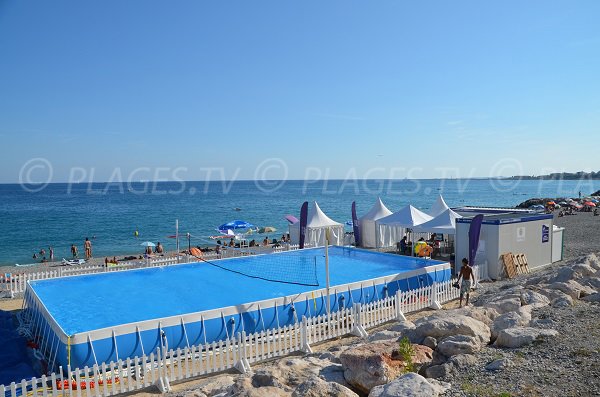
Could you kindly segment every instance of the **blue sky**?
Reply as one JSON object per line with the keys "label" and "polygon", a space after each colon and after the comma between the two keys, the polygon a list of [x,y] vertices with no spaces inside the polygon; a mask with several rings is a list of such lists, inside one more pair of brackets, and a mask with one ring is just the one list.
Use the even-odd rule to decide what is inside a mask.
{"label": "blue sky", "polygon": [[[600,121],[600,34],[598,1],[455,1],[395,2],[317,1],[288,2],[244,1],[0,1],[0,138],[3,142],[0,160],[0,182],[17,182],[28,159],[43,158],[52,166],[52,181],[67,181],[70,175],[99,181],[126,177],[140,166],[151,171],[135,174],[138,179],[171,179],[174,169],[181,167],[177,175],[184,179],[204,179],[209,168],[223,169],[210,177],[253,179],[257,175],[269,178],[344,177],[416,177],[509,175],[600,169],[597,153]],[[283,159],[284,168],[262,166],[281,163],[268,159]]]}

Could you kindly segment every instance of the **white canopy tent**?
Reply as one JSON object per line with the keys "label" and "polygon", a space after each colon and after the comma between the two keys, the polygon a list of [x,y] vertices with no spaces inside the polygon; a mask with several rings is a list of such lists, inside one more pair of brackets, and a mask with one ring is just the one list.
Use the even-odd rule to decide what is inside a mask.
{"label": "white canopy tent", "polygon": [[378,234],[377,240],[380,247],[386,247],[393,246],[401,240],[406,228],[411,228],[429,221],[434,218],[411,205],[408,205],[400,210],[376,221],[376,230]]}
{"label": "white canopy tent", "polygon": [[360,235],[362,247],[370,248],[377,247],[377,240],[376,221],[392,214],[392,212],[385,206],[379,197],[376,202],[368,212],[359,219]]}
{"label": "white canopy tent", "polygon": [[[313,247],[318,246],[324,246],[326,243],[326,229],[330,228],[330,244],[335,245],[343,245],[344,237],[344,226],[341,224],[330,219],[320,208],[315,201],[309,203],[305,240],[305,245]],[[290,239],[293,244],[299,244],[300,236],[300,222],[289,225]]]}
{"label": "white canopy tent", "polygon": [[449,209],[449,207],[446,203],[441,194],[440,194],[437,199],[437,200],[430,209],[429,214],[430,215],[435,218],[436,217],[441,214],[445,211]]}
{"label": "white canopy tent", "polygon": [[415,226],[413,229],[414,232],[423,233],[452,234],[456,234],[456,219],[463,217],[449,208],[443,212],[439,215],[427,222]]}

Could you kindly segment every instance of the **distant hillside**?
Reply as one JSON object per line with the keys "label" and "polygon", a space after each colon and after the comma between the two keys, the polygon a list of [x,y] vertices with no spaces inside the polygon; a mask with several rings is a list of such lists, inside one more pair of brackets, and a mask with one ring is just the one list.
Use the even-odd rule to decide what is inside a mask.
{"label": "distant hillside", "polygon": [[547,175],[533,176],[513,176],[507,179],[533,180],[579,180],[583,179],[587,180],[594,179],[600,180],[600,171],[594,172],[586,172],[580,171],[573,173],[552,173]]}

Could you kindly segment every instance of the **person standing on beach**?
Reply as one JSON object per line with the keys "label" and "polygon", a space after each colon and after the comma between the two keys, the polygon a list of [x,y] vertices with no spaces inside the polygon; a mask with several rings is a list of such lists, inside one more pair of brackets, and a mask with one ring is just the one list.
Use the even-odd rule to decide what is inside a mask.
{"label": "person standing on beach", "polygon": [[87,236],[84,243],[85,252],[85,256],[87,260],[88,259],[91,258],[92,254],[92,246],[91,242]]}
{"label": "person standing on beach", "polygon": [[466,258],[462,258],[462,264],[457,282],[461,282],[460,281],[462,277],[462,283],[460,287],[459,307],[462,307],[463,296],[466,294],[466,301],[465,306],[469,304],[470,291],[475,281],[473,270]]}
{"label": "person standing on beach", "polygon": [[74,245],[76,244],[72,244],[71,249],[72,256],[75,260],[78,256],[78,250],[76,246]]}

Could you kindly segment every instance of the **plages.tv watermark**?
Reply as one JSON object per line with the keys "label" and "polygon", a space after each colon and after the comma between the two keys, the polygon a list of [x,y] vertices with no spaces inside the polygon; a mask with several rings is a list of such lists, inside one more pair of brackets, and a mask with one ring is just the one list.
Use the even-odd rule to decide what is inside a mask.
{"label": "plages.tv watermark", "polygon": [[[463,167],[374,167],[366,169],[358,167],[322,167],[310,166],[294,171],[294,189],[304,195],[318,194],[323,195],[356,194],[385,195],[399,195],[430,194],[448,189],[462,195],[472,188],[473,181],[486,178],[492,191],[502,194],[518,191],[525,178],[506,176],[523,175],[524,165],[515,158],[503,158],[494,163],[488,171],[471,168],[466,173]],[[204,167],[192,168],[183,166],[169,167],[141,167],[125,170],[119,166],[108,170],[102,168],[102,173],[95,167],[71,167],[66,178],[66,194],[91,194],[98,195],[120,193],[167,195],[190,195],[216,193],[229,194],[237,182],[252,183],[258,191],[268,194],[274,193],[283,188],[290,179],[290,167],[283,158],[267,158],[252,166],[244,167]],[[19,182],[24,191],[35,193],[43,191],[54,180],[55,172],[51,162],[44,158],[32,158],[24,163],[19,172]],[[538,179],[533,192],[531,184],[527,186],[528,193],[542,195],[548,186],[554,191],[572,193],[578,190],[586,192],[594,187],[591,180],[583,178],[577,181],[576,186],[560,179]],[[434,175],[437,182],[434,187],[423,175]],[[558,169],[545,168],[541,171],[546,174],[561,173]]]}

